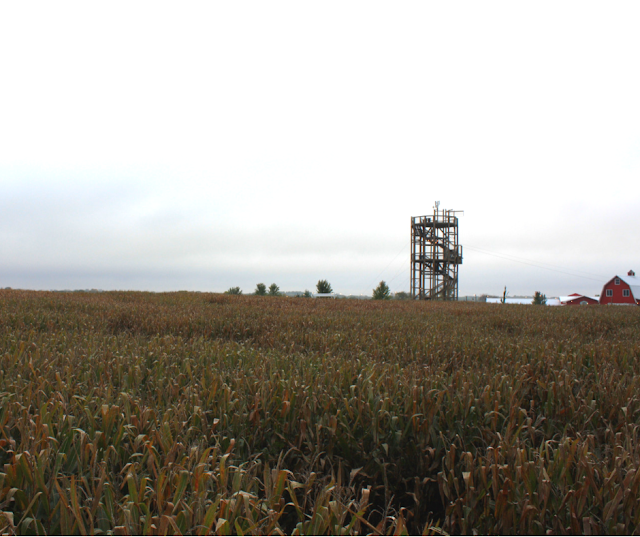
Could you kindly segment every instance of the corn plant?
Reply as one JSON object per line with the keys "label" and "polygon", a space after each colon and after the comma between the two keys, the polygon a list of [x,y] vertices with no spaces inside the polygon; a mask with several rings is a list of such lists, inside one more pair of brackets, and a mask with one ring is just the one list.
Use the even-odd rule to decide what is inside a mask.
{"label": "corn plant", "polygon": [[293,534],[594,533],[632,533],[639,528],[640,310],[629,308],[508,308],[478,303],[417,303],[413,301],[319,301],[198,293],[59,293],[0,290],[0,532],[16,534]]}

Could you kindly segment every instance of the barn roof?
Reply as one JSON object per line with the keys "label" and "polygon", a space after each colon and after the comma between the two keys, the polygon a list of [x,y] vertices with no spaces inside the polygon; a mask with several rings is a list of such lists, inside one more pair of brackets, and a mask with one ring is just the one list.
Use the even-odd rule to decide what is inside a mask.
{"label": "barn roof", "polygon": [[[522,298],[510,297],[506,297],[505,304],[532,304],[533,299],[532,297]],[[486,300],[487,303],[502,303],[502,298],[492,297],[488,297]]]}
{"label": "barn roof", "polygon": [[598,301],[598,299],[587,295],[582,295],[577,293],[573,293],[573,294],[565,296],[560,296],[559,299],[562,303],[582,298],[587,298],[593,300]]}

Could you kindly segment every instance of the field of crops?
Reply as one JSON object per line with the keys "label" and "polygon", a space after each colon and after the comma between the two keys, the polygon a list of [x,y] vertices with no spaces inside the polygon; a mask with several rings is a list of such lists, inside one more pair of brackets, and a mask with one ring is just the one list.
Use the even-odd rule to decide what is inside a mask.
{"label": "field of crops", "polygon": [[640,528],[640,308],[610,307],[555,308],[458,303],[443,304],[234,296],[199,293],[55,293],[0,290],[0,532],[23,534],[308,534],[499,533],[554,534],[632,533]]}

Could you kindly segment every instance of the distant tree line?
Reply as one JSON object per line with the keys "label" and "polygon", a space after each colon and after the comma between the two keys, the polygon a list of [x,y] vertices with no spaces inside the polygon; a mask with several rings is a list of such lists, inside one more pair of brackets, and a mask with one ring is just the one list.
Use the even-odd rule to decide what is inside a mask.
{"label": "distant tree line", "polygon": [[[389,287],[385,281],[381,281],[377,287],[373,289],[372,298],[375,300],[387,300],[392,298],[398,300],[406,300],[411,298],[410,294],[406,292],[399,292],[392,295]],[[271,284],[268,289],[264,283],[258,283],[253,293],[256,296],[282,296],[279,286],[275,283]],[[317,294],[329,294],[333,293],[332,287],[328,280],[322,279],[317,282],[316,287]],[[242,290],[238,286],[229,288],[225,293],[231,295],[243,295]],[[309,290],[305,290],[304,293],[296,296],[308,298],[314,296]]]}
{"label": "distant tree line", "polygon": [[[268,289],[264,283],[258,283],[253,293],[256,296],[281,296],[282,294],[279,287],[275,282],[271,284]],[[317,293],[332,293],[333,291],[330,283],[326,280],[319,280],[316,286]],[[242,295],[243,293],[240,287],[231,287],[224,293],[231,295]],[[303,294],[298,295],[304,297],[313,297],[312,293],[308,290],[305,290]]]}

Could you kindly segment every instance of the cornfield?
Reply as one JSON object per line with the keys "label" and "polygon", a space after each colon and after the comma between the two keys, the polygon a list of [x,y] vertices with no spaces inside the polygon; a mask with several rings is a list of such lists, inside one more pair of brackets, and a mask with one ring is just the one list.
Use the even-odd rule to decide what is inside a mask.
{"label": "cornfield", "polygon": [[11,534],[137,534],[150,535],[337,534],[631,534],[640,528],[640,308],[544,308],[463,303],[418,303],[237,296],[200,293],[55,293],[2,290],[0,296],[0,532]]}

